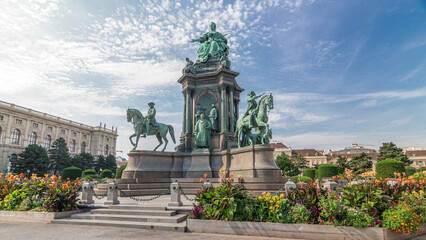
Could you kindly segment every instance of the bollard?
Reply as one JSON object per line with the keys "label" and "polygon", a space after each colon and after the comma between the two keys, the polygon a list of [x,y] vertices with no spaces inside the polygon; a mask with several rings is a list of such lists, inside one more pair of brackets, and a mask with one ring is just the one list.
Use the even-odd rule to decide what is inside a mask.
{"label": "bollard", "polygon": [[171,200],[168,204],[168,206],[173,207],[180,206],[184,205],[183,204],[181,200],[181,190],[180,185],[177,181],[173,182],[172,182],[170,186]]}
{"label": "bollard", "polygon": [[208,179],[207,181],[203,183],[203,188],[208,188],[208,189],[212,187],[211,181],[210,183]]}
{"label": "bollard", "polygon": [[118,199],[118,183],[114,181],[110,182],[108,185],[107,201],[103,204],[108,205],[116,205],[120,203],[120,202]]}
{"label": "bollard", "polygon": [[285,185],[286,195],[287,195],[288,190],[295,190],[296,188],[296,184],[291,180],[293,179],[289,178]]}
{"label": "bollard", "polygon": [[338,184],[334,181],[331,179],[328,180],[328,181],[324,183],[324,185],[323,189],[328,189],[332,191],[333,191],[337,190]]}
{"label": "bollard", "polygon": [[94,184],[91,182],[84,182],[82,185],[82,198],[80,202],[83,204],[92,204],[94,203],[93,196],[93,188]]}

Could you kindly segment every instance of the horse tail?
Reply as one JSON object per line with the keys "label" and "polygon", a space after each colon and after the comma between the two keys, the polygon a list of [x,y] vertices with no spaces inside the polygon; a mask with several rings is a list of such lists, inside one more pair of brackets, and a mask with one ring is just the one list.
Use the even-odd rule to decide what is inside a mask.
{"label": "horse tail", "polygon": [[171,136],[173,143],[176,144],[174,132],[174,129],[172,125],[167,125],[169,133]]}

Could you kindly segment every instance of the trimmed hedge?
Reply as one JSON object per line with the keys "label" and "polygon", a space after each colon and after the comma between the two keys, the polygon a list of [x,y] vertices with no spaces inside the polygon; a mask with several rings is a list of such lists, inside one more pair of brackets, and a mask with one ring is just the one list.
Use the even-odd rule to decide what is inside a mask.
{"label": "trimmed hedge", "polygon": [[318,179],[326,178],[330,178],[339,174],[339,171],[337,166],[332,164],[323,164],[318,167]]}
{"label": "trimmed hedge", "polygon": [[315,179],[315,175],[316,169],[314,168],[310,168],[303,170],[303,176],[310,177],[308,178]]}
{"label": "trimmed hedge", "polygon": [[116,171],[115,179],[116,178],[117,179],[121,179],[122,173],[127,166],[127,163],[119,167]]}
{"label": "trimmed hedge", "polygon": [[63,168],[62,179],[66,179],[75,180],[77,178],[81,177],[82,173],[82,169],[78,168],[79,167],[71,166],[73,167],[69,167],[64,169]]}
{"label": "trimmed hedge", "polygon": [[405,169],[406,175],[409,176],[414,175],[416,171],[416,168],[411,166],[406,166]]}
{"label": "trimmed hedge", "polygon": [[106,169],[102,171],[100,175],[101,178],[112,178],[112,171],[110,169]]}
{"label": "trimmed hedge", "polygon": [[394,178],[394,173],[401,173],[405,172],[405,166],[403,162],[401,161],[397,161],[393,159],[388,159],[381,161],[376,164],[376,178],[381,178],[379,177],[386,178]]}
{"label": "trimmed hedge", "polygon": [[88,169],[82,172],[82,177],[85,177],[91,175],[97,175],[96,171],[92,169]]}
{"label": "trimmed hedge", "polygon": [[84,179],[88,181],[94,180],[98,180],[102,178],[101,177],[97,175],[87,175],[83,177],[85,178]]}

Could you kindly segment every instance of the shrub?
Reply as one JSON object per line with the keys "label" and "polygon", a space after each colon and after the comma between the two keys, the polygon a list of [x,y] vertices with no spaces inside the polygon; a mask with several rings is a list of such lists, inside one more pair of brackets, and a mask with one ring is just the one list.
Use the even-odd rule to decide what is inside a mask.
{"label": "shrub", "polygon": [[100,175],[101,178],[112,178],[112,171],[110,169],[106,169],[102,171]]}
{"label": "shrub", "polygon": [[313,218],[311,213],[309,209],[306,208],[306,206],[299,203],[296,203],[291,209],[295,224],[296,223],[305,223],[310,224],[308,223],[313,223]]}
{"label": "shrub", "polygon": [[321,209],[320,218],[320,223],[328,225],[334,225],[336,226],[343,225],[346,217],[346,209],[342,207],[342,201],[341,197],[338,193],[334,192],[330,192],[327,196],[322,195],[320,196],[319,207]]}
{"label": "shrub", "polygon": [[315,173],[315,179],[318,179],[318,170],[316,168]]}
{"label": "shrub", "polygon": [[336,165],[330,164],[323,164],[319,166],[318,171],[318,179],[326,178],[330,178],[339,174],[338,168]]}
{"label": "shrub", "polygon": [[388,159],[381,161],[376,164],[376,177],[378,178],[382,177],[383,178],[392,178],[394,177],[394,173],[401,173],[405,172],[405,166],[403,162],[394,160],[392,159]]}
{"label": "shrub", "polygon": [[88,169],[84,171],[83,170],[82,177],[85,177],[91,175],[97,175],[96,171],[92,169]]}
{"label": "shrub", "polygon": [[81,177],[82,173],[82,169],[81,169],[77,167],[71,166],[73,167],[70,167],[63,169],[62,179],[64,179],[64,180],[69,178],[70,180],[74,180],[80,177]]}
{"label": "shrub", "polygon": [[127,163],[119,167],[116,171],[115,179],[116,178],[117,179],[121,179],[122,173],[127,166]]}
{"label": "shrub", "polygon": [[300,176],[302,177],[298,176],[298,178],[297,176],[298,182],[308,182],[312,179],[310,177],[304,176]]}
{"label": "shrub", "polygon": [[[416,233],[419,229],[420,221],[419,217],[409,205],[404,202],[399,204],[395,205],[390,209],[383,213],[383,227],[387,227],[394,231],[399,232],[412,233]],[[387,160],[382,160],[385,161]]]}
{"label": "shrub", "polygon": [[377,225],[378,221],[374,221],[376,220],[367,212],[369,211],[364,210],[357,208],[359,209],[349,209],[347,213],[346,219],[344,219],[344,224],[347,226],[352,226],[358,228],[362,228],[373,227]]}
{"label": "shrub", "polygon": [[303,176],[306,176],[312,179],[315,179],[315,173],[316,169],[314,168],[309,168],[304,170],[303,171]]}
{"label": "shrub", "polygon": [[93,180],[97,180],[101,179],[101,177],[95,174],[96,175],[87,175],[83,177],[84,179],[89,181]]}
{"label": "shrub", "polygon": [[405,169],[406,175],[409,176],[414,175],[415,171],[416,173],[416,168],[410,166],[406,166]]}

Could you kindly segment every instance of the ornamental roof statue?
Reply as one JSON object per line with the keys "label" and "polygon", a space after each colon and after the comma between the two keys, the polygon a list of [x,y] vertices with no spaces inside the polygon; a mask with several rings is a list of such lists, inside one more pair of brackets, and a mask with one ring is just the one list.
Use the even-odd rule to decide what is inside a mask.
{"label": "ornamental roof statue", "polygon": [[210,59],[220,59],[224,54],[229,55],[229,48],[227,44],[227,40],[224,35],[216,31],[216,24],[213,22],[211,22],[210,27],[211,31],[206,33],[198,39],[192,39],[191,42],[198,42],[202,43],[197,52],[198,54],[198,62],[206,62]]}

